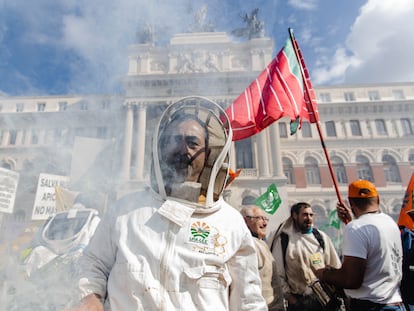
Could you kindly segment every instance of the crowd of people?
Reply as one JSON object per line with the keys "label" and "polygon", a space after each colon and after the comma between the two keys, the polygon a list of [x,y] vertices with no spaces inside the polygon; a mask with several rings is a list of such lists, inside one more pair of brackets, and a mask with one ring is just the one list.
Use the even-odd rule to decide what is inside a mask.
{"label": "crowd of people", "polygon": [[147,190],[122,197],[104,216],[79,261],[79,302],[68,309],[73,311],[128,310],[238,310],[306,311],[347,310],[355,311],[394,310],[406,310],[400,291],[403,255],[399,228],[393,220],[379,209],[380,198],[375,187],[370,181],[358,180],[349,184],[349,207],[343,204],[337,206],[338,215],[345,224],[341,259],[328,235],[315,227],[312,206],[304,201],[291,206],[290,216],[271,237],[267,231],[268,219],[266,213],[256,205],[245,206],[239,211],[224,201],[221,195],[226,183],[232,132],[224,111],[215,103],[204,98],[186,98],[169,106],[163,114],[154,135],[151,172],[151,184]]}

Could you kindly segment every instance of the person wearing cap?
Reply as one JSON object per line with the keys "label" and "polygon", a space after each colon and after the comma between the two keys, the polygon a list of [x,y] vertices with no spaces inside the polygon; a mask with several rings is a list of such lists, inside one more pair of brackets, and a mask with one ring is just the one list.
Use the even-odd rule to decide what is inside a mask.
{"label": "person wearing cap", "polygon": [[338,213],[341,219],[348,222],[344,230],[342,248],[343,259],[341,268],[337,269],[331,267],[327,267],[315,271],[318,278],[324,282],[344,288],[346,293],[350,298],[350,310],[355,311],[386,310],[405,310],[400,293],[400,284],[402,276],[402,248],[399,228],[394,220],[380,210],[380,200],[376,187],[370,182],[366,180],[357,180],[349,184],[348,195],[349,204],[355,219],[352,220],[349,210],[346,206],[338,204]]}
{"label": "person wearing cap", "polygon": [[208,99],[190,96],[167,107],[154,133],[150,188],[121,198],[105,216],[82,257],[79,284],[82,299],[80,304],[70,310],[99,310],[108,309],[114,311],[139,310],[267,310],[267,305],[262,295],[257,257],[252,236],[239,212],[224,201],[221,195],[224,188],[229,166],[229,151],[232,139],[232,132],[223,109]]}
{"label": "person wearing cap", "polygon": [[312,266],[313,258],[318,258],[319,264],[324,265],[328,265],[339,268],[341,264],[340,259],[328,235],[314,226],[314,214],[311,205],[306,202],[299,202],[291,206],[290,216],[278,229],[273,239],[271,250],[276,262],[276,265],[281,284],[283,296],[287,303],[287,311],[321,311],[325,310],[312,288],[312,285],[316,279]]}
{"label": "person wearing cap", "polygon": [[269,219],[265,213],[260,207],[253,205],[245,205],[240,211],[254,239],[258,258],[259,268],[259,272],[262,283],[262,293],[268,305],[269,311],[280,311],[284,310],[283,298],[281,294],[281,287],[279,278],[277,272],[276,264],[272,254],[265,240],[266,238],[267,227]]}

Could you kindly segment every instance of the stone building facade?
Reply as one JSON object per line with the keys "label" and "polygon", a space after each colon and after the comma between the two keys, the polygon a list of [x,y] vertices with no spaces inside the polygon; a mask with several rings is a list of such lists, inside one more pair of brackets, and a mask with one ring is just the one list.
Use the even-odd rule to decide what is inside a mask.
{"label": "stone building facade", "polygon": [[[87,157],[76,143],[79,136],[107,142],[107,150],[97,162],[103,166],[98,169],[99,187],[90,186],[97,181],[89,175],[73,185],[75,191],[103,191],[112,199],[148,184],[153,130],[163,109],[171,103],[185,96],[196,95],[204,96],[216,101],[225,108],[247,87],[271,60],[274,54],[272,40],[268,38],[254,38],[244,42],[233,42],[226,33],[206,32],[174,35],[167,46],[160,47],[149,44],[130,45],[128,72],[122,80],[124,94],[109,96],[63,96],[0,97],[0,166],[20,172],[19,188],[13,215],[2,215],[4,220],[29,221],[39,173],[74,176],[73,157]],[[348,181],[360,178],[372,180],[379,188],[382,209],[397,218],[405,188],[414,169],[413,123],[414,119],[414,83],[395,83],[394,84],[366,85],[315,86],[321,122],[320,127],[342,198],[346,199]],[[272,183],[276,184],[282,199],[282,205],[271,219],[271,226],[275,226],[288,215],[288,208],[293,202],[306,201],[313,205],[318,216],[317,223],[323,224],[338,200],[316,125],[304,123],[295,135],[289,134],[289,121],[281,119],[256,136],[233,143],[231,163],[233,170],[242,169],[241,174],[225,192],[225,198],[237,208],[252,201]]]}

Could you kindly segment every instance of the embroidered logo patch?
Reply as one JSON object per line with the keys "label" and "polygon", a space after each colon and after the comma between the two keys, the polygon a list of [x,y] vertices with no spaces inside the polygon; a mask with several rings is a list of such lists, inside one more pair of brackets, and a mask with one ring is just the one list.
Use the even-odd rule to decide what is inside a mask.
{"label": "embroidered logo patch", "polygon": [[221,234],[217,228],[213,226],[209,226],[206,222],[201,221],[197,221],[192,223],[190,227],[188,241],[192,246],[192,250],[200,253],[209,254],[213,254],[217,256],[223,256],[226,252],[225,246],[227,243],[227,238]]}
{"label": "embroidered logo patch", "polygon": [[205,239],[209,236],[210,232],[210,227],[204,222],[197,221],[191,225],[191,233],[192,237],[196,238],[200,238]]}

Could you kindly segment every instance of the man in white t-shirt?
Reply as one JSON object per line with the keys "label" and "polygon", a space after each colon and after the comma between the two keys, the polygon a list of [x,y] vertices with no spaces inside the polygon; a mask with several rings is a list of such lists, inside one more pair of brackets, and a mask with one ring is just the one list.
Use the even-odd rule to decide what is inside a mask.
{"label": "man in white t-shirt", "polygon": [[[345,288],[345,292],[351,299],[350,306],[352,311],[391,310],[405,310],[399,288],[402,276],[402,248],[399,228],[393,219],[379,210],[379,198],[376,188],[371,182],[364,180],[356,180],[349,185],[348,198],[355,219],[347,224],[344,231],[342,248],[343,258],[342,268],[338,269],[328,267],[315,271],[318,278],[324,282]],[[351,220],[351,215],[344,205],[338,205],[338,214],[342,220]]]}

